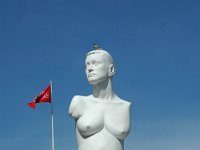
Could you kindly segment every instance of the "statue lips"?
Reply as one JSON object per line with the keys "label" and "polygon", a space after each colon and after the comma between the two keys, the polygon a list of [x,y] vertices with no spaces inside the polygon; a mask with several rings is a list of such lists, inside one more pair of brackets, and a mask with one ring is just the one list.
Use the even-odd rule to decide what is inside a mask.
{"label": "statue lips", "polygon": [[88,77],[92,77],[96,75],[95,73],[90,73],[89,72]]}

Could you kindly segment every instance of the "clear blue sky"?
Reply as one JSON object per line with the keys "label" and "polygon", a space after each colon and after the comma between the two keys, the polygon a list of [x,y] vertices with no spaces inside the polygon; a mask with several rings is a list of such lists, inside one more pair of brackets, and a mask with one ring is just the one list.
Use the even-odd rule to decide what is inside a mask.
{"label": "clear blue sky", "polygon": [[91,49],[94,41],[111,53],[114,59],[117,70],[114,80],[114,87],[118,96],[133,103],[132,112],[132,129],[125,143],[125,150],[199,150],[200,130],[200,17],[200,1],[195,0],[83,0],[0,0],[0,120],[0,150],[51,150],[51,120],[49,104],[38,104],[36,110],[27,107],[26,103],[32,101],[35,96],[49,84],[49,80],[53,79],[53,95],[55,118],[55,150],[76,150],[76,142],[74,126],[74,121],[68,115],[67,111],[73,94],[87,95],[91,93],[91,88],[86,79],[84,71],[85,54]]}

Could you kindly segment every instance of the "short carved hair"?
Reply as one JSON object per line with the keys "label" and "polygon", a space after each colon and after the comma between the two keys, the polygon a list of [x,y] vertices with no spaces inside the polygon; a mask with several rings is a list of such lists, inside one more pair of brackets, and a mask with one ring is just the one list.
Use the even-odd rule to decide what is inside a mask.
{"label": "short carved hair", "polygon": [[90,55],[95,54],[99,54],[97,53],[102,54],[103,54],[108,62],[111,64],[113,64],[113,59],[111,55],[109,55],[111,54],[104,50],[93,50],[89,52],[86,54],[86,58],[87,57]]}

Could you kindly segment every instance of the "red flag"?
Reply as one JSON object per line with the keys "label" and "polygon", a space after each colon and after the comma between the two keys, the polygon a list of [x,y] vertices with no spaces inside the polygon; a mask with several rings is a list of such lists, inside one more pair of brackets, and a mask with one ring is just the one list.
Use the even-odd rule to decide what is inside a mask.
{"label": "red flag", "polygon": [[47,102],[51,103],[51,85],[50,85],[39,94],[35,97],[33,101],[27,104],[28,106],[34,109],[36,108],[36,103]]}

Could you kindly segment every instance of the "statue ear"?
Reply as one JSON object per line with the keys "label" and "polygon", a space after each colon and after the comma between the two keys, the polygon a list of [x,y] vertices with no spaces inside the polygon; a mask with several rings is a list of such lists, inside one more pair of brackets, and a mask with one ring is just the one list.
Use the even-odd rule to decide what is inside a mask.
{"label": "statue ear", "polygon": [[112,63],[109,67],[109,76],[113,76],[115,73],[115,68],[113,64]]}

